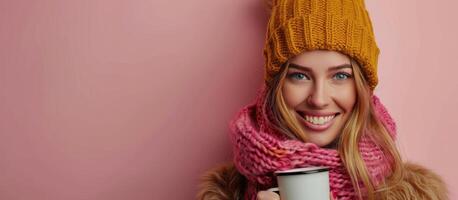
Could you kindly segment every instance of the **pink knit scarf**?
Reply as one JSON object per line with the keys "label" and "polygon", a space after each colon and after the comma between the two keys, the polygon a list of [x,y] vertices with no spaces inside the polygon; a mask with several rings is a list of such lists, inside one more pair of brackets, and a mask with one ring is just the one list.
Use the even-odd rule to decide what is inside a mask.
{"label": "pink knit scarf", "polygon": [[[341,160],[337,150],[321,148],[312,143],[304,143],[295,139],[291,139],[286,136],[275,131],[269,124],[271,117],[270,112],[262,110],[262,105],[265,99],[265,87],[262,87],[255,101],[243,107],[230,124],[231,131],[230,136],[233,145],[234,161],[235,165],[239,172],[245,176],[248,181],[244,199],[249,200],[255,200],[258,191],[267,189],[276,186],[276,180],[273,174],[273,171],[310,166],[326,166],[330,168],[330,185],[332,193],[336,196],[338,200],[350,200],[357,199],[357,195],[352,185],[351,180]],[[391,159],[385,157],[383,152],[365,133],[359,144],[359,148],[365,162],[374,184],[378,185],[382,179],[391,173]],[[374,94],[371,99],[376,111],[378,117],[387,129],[394,141],[396,134],[396,124],[380,101]]]}

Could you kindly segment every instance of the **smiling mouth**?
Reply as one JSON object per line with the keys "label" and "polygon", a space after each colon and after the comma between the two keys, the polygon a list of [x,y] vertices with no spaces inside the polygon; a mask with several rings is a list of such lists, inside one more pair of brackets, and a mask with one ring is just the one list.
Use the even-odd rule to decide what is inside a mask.
{"label": "smiling mouth", "polygon": [[301,118],[309,122],[317,125],[321,125],[326,123],[332,120],[337,116],[341,113],[336,113],[332,115],[322,116],[318,116],[305,114],[305,113],[301,111],[297,111],[297,112]]}
{"label": "smiling mouth", "polygon": [[297,112],[300,117],[301,122],[305,125],[305,127],[313,131],[315,131],[320,132],[325,130],[332,126],[332,125],[335,120],[334,119],[341,113],[337,113],[333,115],[325,116],[314,116],[306,115],[302,112],[298,111]]}

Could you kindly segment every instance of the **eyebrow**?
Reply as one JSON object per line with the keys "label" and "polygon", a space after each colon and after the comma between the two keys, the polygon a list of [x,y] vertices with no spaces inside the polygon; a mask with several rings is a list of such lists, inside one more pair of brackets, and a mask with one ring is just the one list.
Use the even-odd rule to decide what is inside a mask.
{"label": "eyebrow", "polygon": [[[293,63],[288,63],[289,65],[289,67],[298,69],[304,71],[308,71],[308,72],[312,71],[310,67],[298,65]],[[329,68],[329,71],[333,71],[345,68],[352,68],[351,64],[341,64],[343,65],[334,66]]]}

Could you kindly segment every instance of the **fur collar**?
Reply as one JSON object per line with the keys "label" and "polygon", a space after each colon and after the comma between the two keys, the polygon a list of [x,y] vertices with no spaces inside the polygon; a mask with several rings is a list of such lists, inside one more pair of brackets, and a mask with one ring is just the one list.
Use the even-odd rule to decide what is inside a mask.
{"label": "fur collar", "polygon": [[[405,176],[402,182],[389,191],[384,192],[377,194],[377,199],[390,200],[449,200],[446,185],[440,177],[432,171],[420,165],[408,162],[403,165],[404,166]],[[232,162],[228,162],[219,165],[209,170],[202,175],[200,179],[199,190],[197,194],[197,200],[241,200],[243,196],[246,184],[246,180],[243,175],[239,173]]]}

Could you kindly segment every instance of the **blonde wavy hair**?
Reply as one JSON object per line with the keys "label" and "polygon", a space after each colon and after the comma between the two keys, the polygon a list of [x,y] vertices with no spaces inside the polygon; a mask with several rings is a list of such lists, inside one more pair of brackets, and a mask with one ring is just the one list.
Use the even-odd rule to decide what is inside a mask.
{"label": "blonde wavy hair", "polygon": [[[339,137],[335,142],[343,163],[352,181],[352,183],[360,199],[362,199],[361,182],[367,193],[367,199],[371,200],[376,199],[377,193],[381,193],[395,187],[403,179],[404,171],[400,154],[395,143],[382,123],[376,116],[374,106],[370,100],[372,91],[370,89],[357,61],[350,57],[350,59],[354,75],[357,94],[357,99],[353,110],[348,120],[345,124]],[[268,85],[267,83],[266,100],[263,105],[265,110],[270,109],[273,115],[273,121],[271,125],[280,132],[290,137],[306,142],[307,140],[306,136],[295,116],[289,110],[282,95],[282,89],[286,75],[288,71],[288,61],[282,65],[280,71]],[[363,133],[376,133],[369,135],[375,142],[385,153],[388,157],[393,159],[392,174],[377,187],[372,182],[369,174],[358,147],[358,143],[361,139]],[[366,129],[371,131],[365,132]]]}

